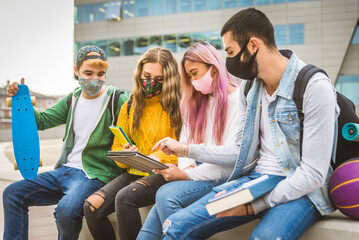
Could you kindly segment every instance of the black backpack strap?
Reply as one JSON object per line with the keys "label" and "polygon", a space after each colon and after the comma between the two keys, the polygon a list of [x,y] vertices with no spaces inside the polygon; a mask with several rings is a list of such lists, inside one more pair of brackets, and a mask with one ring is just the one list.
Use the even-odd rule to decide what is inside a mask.
{"label": "black backpack strap", "polygon": [[127,108],[127,115],[129,116],[130,115],[130,111],[133,101],[133,95],[131,95],[128,101]]}
{"label": "black backpack strap", "polygon": [[118,104],[120,95],[124,93],[124,92],[119,90],[115,90],[113,94],[111,95],[109,100],[108,107],[112,117],[112,125],[115,125],[117,123],[117,119],[118,115],[116,113],[117,107],[118,109]]}
{"label": "black backpack strap", "polygon": [[247,80],[246,85],[245,83],[244,96],[247,97],[248,93],[251,88],[253,84],[254,80]]}
{"label": "black backpack strap", "polygon": [[308,64],[301,69],[296,79],[293,94],[293,99],[297,107],[298,112],[298,116],[300,120],[300,156],[302,156],[302,148],[304,121],[303,102],[303,98],[306,88],[307,85],[312,76],[316,73],[320,72],[328,76],[326,72],[322,69],[315,66],[311,64]]}

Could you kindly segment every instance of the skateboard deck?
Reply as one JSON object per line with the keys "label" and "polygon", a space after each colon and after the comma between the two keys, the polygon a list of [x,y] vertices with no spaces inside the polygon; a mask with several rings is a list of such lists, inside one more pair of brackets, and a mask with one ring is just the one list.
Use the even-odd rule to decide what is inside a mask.
{"label": "skateboard deck", "polygon": [[19,89],[17,94],[12,97],[12,131],[13,147],[17,166],[20,172],[24,179],[34,179],[37,175],[38,170],[40,162],[40,154],[39,139],[37,127],[34,112],[30,95],[29,90],[27,86],[23,84],[18,84]]}

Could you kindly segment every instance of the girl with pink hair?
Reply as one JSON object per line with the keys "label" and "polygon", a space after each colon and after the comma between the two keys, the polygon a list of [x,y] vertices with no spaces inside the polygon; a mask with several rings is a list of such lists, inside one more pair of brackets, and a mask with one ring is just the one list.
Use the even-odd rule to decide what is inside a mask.
{"label": "girl with pink hair", "polygon": [[[206,42],[197,42],[188,49],[184,54],[181,61],[181,79],[182,97],[180,105],[183,123],[179,142],[169,137],[159,141],[152,150],[160,149],[168,155],[173,154],[178,156],[178,167],[173,164],[165,164],[170,168],[163,170],[156,169],[155,173],[160,174],[169,182],[161,187],[156,194],[156,203],[150,212],[139,234],[137,239],[160,239],[162,234],[162,226],[167,217],[194,202],[211,191],[216,186],[224,182],[229,178],[235,164],[234,158],[229,154],[224,157],[218,152],[213,152],[210,159],[203,159],[190,153],[191,158],[187,157],[190,151],[199,147],[203,144],[212,146],[237,144],[239,131],[238,127],[240,118],[239,107],[239,92],[238,85],[231,75],[227,72],[225,63],[222,57],[212,45]],[[237,154],[234,150],[232,154]]]}

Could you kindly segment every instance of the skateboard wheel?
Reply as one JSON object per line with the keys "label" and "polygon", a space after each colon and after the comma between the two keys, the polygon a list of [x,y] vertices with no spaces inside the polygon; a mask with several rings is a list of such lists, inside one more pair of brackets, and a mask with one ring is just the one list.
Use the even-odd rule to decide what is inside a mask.
{"label": "skateboard wheel", "polygon": [[37,105],[36,104],[36,97],[35,96],[31,96],[31,101],[33,106]]}
{"label": "skateboard wheel", "polygon": [[12,98],[6,98],[6,106],[9,108],[11,108],[12,104]]}
{"label": "skateboard wheel", "polygon": [[42,158],[40,158],[39,165],[39,166],[43,166]]}
{"label": "skateboard wheel", "polygon": [[17,163],[18,162],[14,161],[14,170],[19,170],[18,167]]}

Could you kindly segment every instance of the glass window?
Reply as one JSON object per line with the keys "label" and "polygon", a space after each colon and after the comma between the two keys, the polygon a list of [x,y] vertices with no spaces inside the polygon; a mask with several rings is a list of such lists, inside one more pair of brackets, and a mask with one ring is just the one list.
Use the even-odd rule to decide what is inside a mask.
{"label": "glass window", "polygon": [[222,41],[220,36],[220,32],[218,31],[211,31],[213,32],[208,32],[207,39],[207,41],[217,49],[222,49]]}
{"label": "glass window", "polygon": [[164,14],[173,14],[177,12],[176,0],[164,0]]}
{"label": "glass window", "polygon": [[122,2],[123,6],[122,10],[123,12],[122,16],[124,17],[122,18],[131,18],[135,17],[135,0],[123,0]]}
{"label": "glass window", "polygon": [[288,29],[289,43],[290,45],[295,44],[304,44],[304,24],[290,24],[289,26],[288,24]]}
{"label": "glass window", "polygon": [[190,12],[192,11],[191,4],[191,0],[178,0],[178,12],[181,13],[186,12]]}
{"label": "glass window", "polygon": [[74,23],[76,24],[80,23],[79,8],[78,6],[74,6]]}
{"label": "glass window", "polygon": [[359,26],[357,26],[356,29],[356,31],[353,38],[352,43],[353,44],[359,44]]}
{"label": "glass window", "polygon": [[121,50],[121,44],[120,39],[115,39],[113,40],[109,40],[108,43],[108,56],[112,56],[110,57],[116,56],[120,56]]}
{"label": "glass window", "polygon": [[136,3],[136,17],[147,16],[148,16],[148,0],[136,0],[135,5]]}
{"label": "glass window", "polygon": [[75,42],[74,47],[74,55],[75,57],[78,51],[81,47],[82,46],[80,42]]}
{"label": "glass window", "polygon": [[239,7],[253,6],[253,0],[239,0]]}
{"label": "glass window", "polygon": [[274,25],[274,30],[276,45],[278,46],[283,45],[287,45],[287,25],[276,25],[275,27]]}
{"label": "glass window", "polygon": [[162,5],[162,0],[150,0],[149,9],[149,14],[150,16],[161,15],[162,13],[162,9],[163,3]]}
{"label": "glass window", "polygon": [[237,7],[237,0],[223,0],[223,8],[233,8]]}
{"label": "glass window", "polygon": [[127,38],[122,40],[122,54],[123,56],[127,56],[134,55],[134,40],[131,38]]}
{"label": "glass window", "polygon": [[359,89],[359,75],[342,75],[341,77],[340,75],[335,85],[335,88],[341,93],[347,97],[351,100],[352,100],[355,105],[359,105],[359,93],[358,95]]}
{"label": "glass window", "polygon": [[289,2],[300,2],[311,1],[315,1],[313,0],[286,0]]}
{"label": "glass window", "polygon": [[80,47],[80,48],[85,46],[92,45],[96,45],[96,41],[84,41],[86,42],[81,42]]}
{"label": "glass window", "polygon": [[158,46],[162,46],[162,36],[160,35],[156,35],[158,36],[151,36],[149,39],[149,48],[157,47]]}
{"label": "glass window", "polygon": [[207,41],[207,32],[199,32],[195,33],[192,33],[192,42],[195,43],[193,42],[203,41]]}
{"label": "glass window", "polygon": [[80,5],[78,6],[78,10],[79,22],[82,23],[89,22],[93,22],[95,18],[95,11],[94,4],[87,4],[85,5]]}
{"label": "glass window", "polygon": [[193,0],[194,7],[194,11],[202,11],[206,10],[206,0]]}
{"label": "glass window", "polygon": [[106,20],[106,13],[107,3],[98,3],[93,5],[95,5],[95,21],[102,21]]}
{"label": "glass window", "polygon": [[287,1],[285,0],[272,0],[272,2],[273,4],[284,3]]}
{"label": "glass window", "polygon": [[189,33],[185,33],[187,34],[179,34],[178,36],[177,47],[177,51],[179,52],[183,52],[187,50],[187,49],[191,44],[191,34]]}
{"label": "glass window", "polygon": [[254,0],[254,5],[265,5],[270,4],[270,0]]}
{"label": "glass window", "polygon": [[99,40],[95,42],[95,45],[99,47],[104,50],[107,55],[108,50],[107,47],[107,40]]}
{"label": "glass window", "polygon": [[164,35],[164,44],[163,46],[173,52],[176,52],[176,35],[174,34],[170,34],[172,35]]}
{"label": "glass window", "polygon": [[221,1],[215,0],[207,0],[207,8],[208,10],[221,9]]}
{"label": "glass window", "polygon": [[134,51],[135,54],[137,55],[141,55],[147,51],[148,47],[148,37],[138,37],[140,38],[136,38],[135,46]]}
{"label": "glass window", "polygon": [[114,2],[109,2],[107,3],[106,18],[107,19],[111,20],[112,19],[120,19],[121,17],[121,2],[119,1],[112,1]]}

